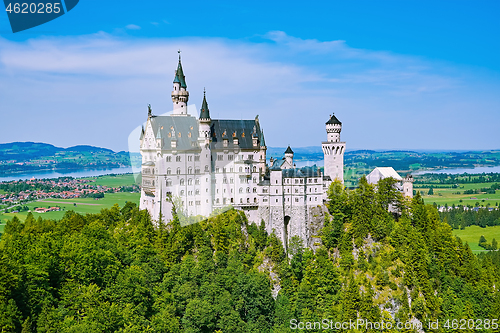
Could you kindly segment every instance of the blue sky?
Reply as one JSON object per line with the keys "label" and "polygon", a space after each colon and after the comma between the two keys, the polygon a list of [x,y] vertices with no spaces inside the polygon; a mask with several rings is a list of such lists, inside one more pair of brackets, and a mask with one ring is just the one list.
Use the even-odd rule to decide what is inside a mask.
{"label": "blue sky", "polygon": [[127,151],[127,136],[147,115],[146,104],[151,103],[156,114],[171,110],[170,90],[177,59],[176,49],[181,49],[191,103],[199,108],[205,86],[212,118],[252,119],[259,113],[268,146],[317,146],[326,138],[324,123],[333,111],[343,123],[342,138],[350,149],[436,149],[459,150],[500,148],[500,19],[500,1],[330,1],[322,3],[288,2],[221,2],[111,1],[82,0],[72,11],[50,23],[12,35],[6,13],[0,14],[0,142],[23,141],[39,141],[65,147],[78,144],[88,144]]}

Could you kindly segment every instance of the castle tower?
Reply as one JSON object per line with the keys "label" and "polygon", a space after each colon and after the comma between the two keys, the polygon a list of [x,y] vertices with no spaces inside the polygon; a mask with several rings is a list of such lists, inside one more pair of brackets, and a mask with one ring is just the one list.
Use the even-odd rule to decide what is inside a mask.
{"label": "castle tower", "polygon": [[413,182],[414,180],[412,175],[410,174],[403,178],[402,183],[403,191],[403,195],[409,197],[409,198],[413,198]]}
{"label": "castle tower", "polygon": [[209,216],[212,211],[212,206],[213,204],[211,186],[212,182],[211,175],[211,152],[210,148],[211,136],[211,120],[205,91],[200,111],[199,124],[199,131],[198,142],[201,149],[200,156],[200,167],[201,177],[199,178],[201,187],[201,206],[202,208],[201,215],[205,216]]}
{"label": "castle tower", "polygon": [[324,175],[330,177],[332,181],[336,179],[340,180],[343,184],[344,151],[345,153],[345,142],[340,142],[340,134],[342,127],[342,123],[333,114],[326,123],[327,141],[322,143],[322,147],[324,155]]}
{"label": "castle tower", "polygon": [[178,66],[175,72],[175,75],[173,83],[173,90],[171,95],[173,103],[173,115],[187,115],[187,104],[189,97],[189,93],[187,90],[187,86],[183,72],[180,54],[180,49],[179,52],[179,59]]}

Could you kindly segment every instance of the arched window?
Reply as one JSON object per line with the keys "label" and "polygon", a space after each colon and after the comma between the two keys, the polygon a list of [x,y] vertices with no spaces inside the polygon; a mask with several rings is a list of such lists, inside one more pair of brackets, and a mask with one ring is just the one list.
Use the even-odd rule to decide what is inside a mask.
{"label": "arched window", "polygon": [[250,198],[247,198],[247,203],[250,203]]}
{"label": "arched window", "polygon": [[185,195],[184,194],[184,190],[181,190],[180,193],[181,196]]}
{"label": "arched window", "polygon": [[192,169],[190,166],[188,169],[188,174],[192,174]]}
{"label": "arched window", "polygon": [[177,168],[176,172],[178,175],[181,174],[181,169],[179,168]]}
{"label": "arched window", "polygon": [[253,166],[253,172],[256,172],[257,170],[256,166]]}
{"label": "arched window", "polygon": [[257,203],[257,198],[254,198],[254,203]]}
{"label": "arched window", "polygon": [[192,185],[192,179],[188,179],[188,185]]}
{"label": "arched window", "polygon": [[239,189],[239,193],[243,193],[243,188],[240,187]]}
{"label": "arched window", "polygon": [[209,170],[209,166],[207,165],[205,165],[205,172],[208,172]]}
{"label": "arched window", "polygon": [[171,174],[171,170],[169,167],[167,170],[167,175],[170,175]]}
{"label": "arched window", "polygon": [[242,167],[239,167],[239,171],[241,174],[242,171]]}
{"label": "arched window", "polygon": [[185,183],[184,179],[180,179],[180,185],[184,185]]}
{"label": "arched window", "polygon": [[257,193],[257,188],[253,188],[253,193]]}
{"label": "arched window", "polygon": [[246,190],[247,193],[250,193],[250,189],[249,186]]}
{"label": "arched window", "polygon": [[169,179],[167,179],[166,182],[166,186],[172,186],[172,181]]}

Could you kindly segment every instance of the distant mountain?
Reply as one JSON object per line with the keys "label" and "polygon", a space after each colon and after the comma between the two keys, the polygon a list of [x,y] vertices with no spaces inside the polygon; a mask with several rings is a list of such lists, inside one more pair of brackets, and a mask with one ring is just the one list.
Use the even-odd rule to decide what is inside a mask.
{"label": "distant mountain", "polygon": [[65,148],[57,147],[51,144],[35,142],[14,142],[8,143],[0,144],[0,161],[5,160],[27,161],[44,157],[53,156],[57,153],[67,152],[84,153],[101,153],[114,154],[114,151],[106,148],[97,147],[86,145],[81,145]]}

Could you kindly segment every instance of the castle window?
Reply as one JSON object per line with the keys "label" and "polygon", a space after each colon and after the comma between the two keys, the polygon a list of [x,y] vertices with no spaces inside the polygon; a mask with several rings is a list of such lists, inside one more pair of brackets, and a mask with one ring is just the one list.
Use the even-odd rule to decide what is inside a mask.
{"label": "castle window", "polygon": [[295,202],[299,202],[299,198],[295,198]]}
{"label": "castle window", "polygon": [[247,188],[246,191],[246,193],[250,193],[250,188]]}
{"label": "castle window", "polygon": [[192,156],[188,156],[188,160],[189,162],[192,161]]}
{"label": "castle window", "polygon": [[290,189],[287,189],[287,193],[290,193]]}
{"label": "castle window", "polygon": [[253,188],[253,193],[257,193],[257,188]]}
{"label": "castle window", "polygon": [[198,188],[195,192],[196,195],[199,195],[200,193],[199,189]]}
{"label": "castle window", "polygon": [[194,157],[194,161],[200,161],[200,156],[198,155]]}
{"label": "castle window", "polygon": [[257,170],[256,166],[253,166],[253,172],[257,172]]}
{"label": "castle window", "polygon": [[243,193],[243,188],[240,187],[239,192],[239,193]]}
{"label": "castle window", "polygon": [[278,189],[276,189],[276,194],[278,194]]}
{"label": "castle window", "polygon": [[167,170],[167,175],[170,175],[171,174],[171,170],[169,167]]}
{"label": "castle window", "polygon": [[308,179],[308,183],[312,183],[312,179]]}
{"label": "castle window", "polygon": [[295,193],[298,193],[299,192],[298,188],[295,188]]}
{"label": "castle window", "polygon": [[216,201],[217,205],[220,201],[219,198],[217,198]]}
{"label": "castle window", "polygon": [[276,199],[276,202],[278,202],[278,199]]}
{"label": "castle window", "polygon": [[167,156],[166,158],[166,162],[171,162],[171,156]]}
{"label": "castle window", "polygon": [[195,169],[195,174],[200,174],[200,169],[198,168]]}
{"label": "castle window", "polygon": [[181,186],[185,184],[185,183],[184,179],[180,179],[180,184]]}
{"label": "castle window", "polygon": [[253,178],[253,183],[257,183],[257,179],[255,178]]}
{"label": "castle window", "polygon": [[230,183],[233,184],[234,183],[234,179],[232,178],[230,178]]}
{"label": "castle window", "polygon": [[304,182],[304,180],[302,179],[300,179],[300,184],[303,184]]}
{"label": "castle window", "polygon": [[317,183],[318,181],[317,177],[315,180],[314,178],[314,183]]}
{"label": "castle window", "polygon": [[176,172],[178,175],[181,174],[181,169],[179,168],[177,168]]}
{"label": "castle window", "polygon": [[257,203],[257,198],[254,198],[254,203]]}
{"label": "castle window", "polygon": [[295,180],[295,184],[298,184],[298,181],[300,180],[296,179]]}
{"label": "castle window", "polygon": [[176,156],[176,162],[180,162],[181,160],[181,156]]}
{"label": "castle window", "polygon": [[196,205],[198,206],[202,203],[200,201],[196,201]]}
{"label": "castle window", "polygon": [[227,184],[227,178],[223,178],[223,183],[226,184]]}
{"label": "castle window", "polygon": [[317,201],[317,197],[315,197],[315,201]]}
{"label": "castle window", "polygon": [[188,169],[188,174],[192,174],[192,169],[190,166]]}
{"label": "castle window", "polygon": [[185,195],[184,194],[184,190],[181,190],[180,193],[181,196]]}
{"label": "castle window", "polygon": [[166,182],[166,186],[172,186],[172,181],[169,179],[167,179]]}
{"label": "castle window", "polygon": [[239,167],[239,171],[241,174],[242,171],[242,167]]}
{"label": "castle window", "polygon": [[315,188],[315,192],[317,192],[317,188]]}
{"label": "castle window", "polygon": [[253,154],[249,154],[251,155],[248,155],[248,160],[253,160],[253,156],[254,158]]}
{"label": "castle window", "polygon": [[193,195],[193,191],[188,191],[188,195],[191,196]]}
{"label": "castle window", "polygon": [[209,166],[207,165],[205,165],[205,172],[208,172],[209,170]]}
{"label": "castle window", "polygon": [[234,198],[231,198],[230,201],[232,204],[234,202]]}
{"label": "castle window", "polygon": [[312,192],[312,188],[309,188],[309,192]]}
{"label": "castle window", "polygon": [[240,199],[240,203],[244,202],[243,201],[241,197]]}
{"label": "castle window", "polygon": [[232,161],[234,159],[234,155],[228,155],[228,160]]}
{"label": "castle window", "polygon": [[220,170],[217,166],[216,168],[216,173],[219,173],[220,171]]}
{"label": "castle window", "polygon": [[188,185],[192,185],[192,179],[188,179]]}
{"label": "castle window", "polygon": [[227,168],[223,167],[223,173],[226,173],[226,169]]}
{"label": "castle window", "polygon": [[224,155],[220,154],[217,155],[217,160],[219,161],[223,161],[223,159]]}
{"label": "castle window", "polygon": [[226,202],[226,198],[223,198],[223,203],[225,206]]}
{"label": "castle window", "polygon": [[179,132],[178,135],[179,139],[181,136],[181,132]]}
{"label": "castle window", "polygon": [[189,206],[193,206],[193,201],[189,201]]}

